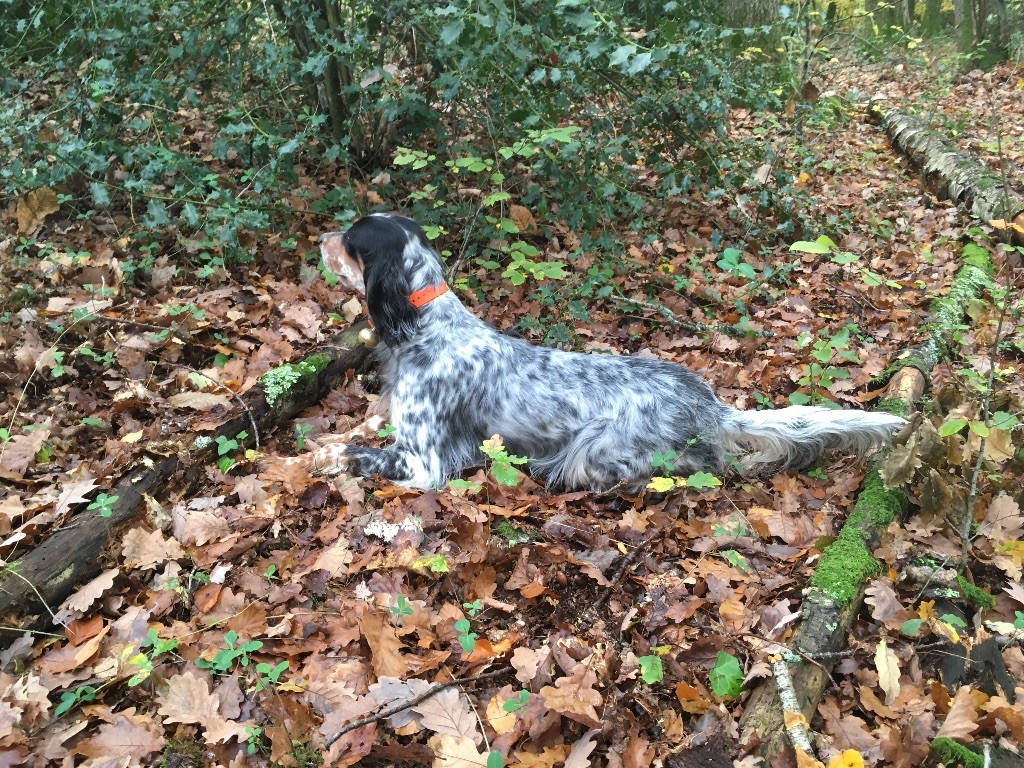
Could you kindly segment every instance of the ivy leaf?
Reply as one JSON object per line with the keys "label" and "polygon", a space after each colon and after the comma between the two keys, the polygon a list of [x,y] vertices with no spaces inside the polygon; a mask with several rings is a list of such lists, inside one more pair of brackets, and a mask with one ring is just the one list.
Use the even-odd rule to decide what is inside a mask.
{"label": "ivy leaf", "polygon": [[743,672],[738,660],[735,656],[724,651],[720,651],[717,656],[715,664],[709,675],[709,681],[713,690],[718,697],[722,698],[738,696],[742,691]]}

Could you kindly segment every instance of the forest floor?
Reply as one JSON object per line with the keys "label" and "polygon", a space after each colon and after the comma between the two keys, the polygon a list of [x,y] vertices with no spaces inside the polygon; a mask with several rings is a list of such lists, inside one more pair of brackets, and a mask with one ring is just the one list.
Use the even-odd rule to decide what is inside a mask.
{"label": "forest floor", "polygon": [[[102,574],[58,607],[48,632],[8,632],[0,662],[0,765],[169,766],[433,763],[437,766],[504,765],[644,768],[698,753],[707,765],[757,765],[734,743],[749,690],[771,673],[766,648],[790,637],[811,571],[853,504],[864,465],[837,455],[807,474],[787,472],[765,480],[726,476],[717,487],[635,495],[549,492],[525,476],[514,486],[500,484],[486,466],[467,476],[473,486],[414,493],[374,479],[260,475],[248,457],[229,453],[224,467],[205,466],[197,495],[182,481],[148,500],[147,521],[124,531],[105,555]],[[630,255],[613,274],[596,270],[588,253],[572,261],[563,294],[586,310],[539,301],[532,282],[516,287],[473,265],[480,288],[461,295],[475,314],[538,342],[551,322],[569,319],[571,348],[658,356],[699,371],[725,402],[741,408],[776,407],[825,395],[845,407],[871,407],[869,384],[903,348],[925,339],[929,302],[949,289],[966,246],[987,249],[997,266],[996,289],[970,307],[954,353],[934,371],[925,419],[935,426],[980,418],[986,380],[995,365],[990,410],[1019,415],[1024,401],[1024,327],[1020,320],[1022,268],[985,226],[922,189],[917,174],[846,96],[885,94],[893,106],[914,107],[1021,188],[1024,163],[1024,71],[1007,68],[955,77],[942,68],[888,63],[819,76],[819,101],[804,113],[772,118],[737,109],[729,121],[736,140],[772,143],[777,165],[798,176],[792,200],[815,226],[787,239],[768,236],[753,179],[747,193],[663,202],[657,231],[615,233]],[[119,220],[78,219],[61,209],[35,214],[13,201],[0,211],[0,347],[4,443],[0,457],[0,557],[12,564],[78,510],[101,514],[114,481],[147,456],[182,450],[237,409],[236,398],[273,367],[301,356],[362,312],[351,295],[326,283],[315,266],[314,241],[330,224],[312,215],[298,222],[296,251],[280,249],[281,233],[268,233],[254,263],[200,279],[162,253],[146,273],[124,274],[132,254]],[[1024,625],[1021,429],[984,445],[976,432],[943,430],[940,456],[914,474],[908,516],[890,527],[876,553],[882,563],[811,727],[822,760],[855,749],[864,764],[905,768],[926,764],[933,737],[1019,745],[1024,739],[1024,659],[1018,638],[1000,649],[1009,677],[953,682],[938,672],[952,638],[977,643],[989,634],[981,620]],[[372,398],[372,381],[353,378],[295,421],[260,439],[264,455],[297,455],[321,435],[359,424]],[[967,578],[994,597],[994,608],[959,618],[938,611],[906,573],[925,556],[955,569],[965,551]],[[326,752],[323,744],[351,722],[418,695],[433,682],[494,673],[347,732]],[[959,537],[978,450],[986,450],[968,546]],[[533,241],[549,259],[566,258],[575,233],[537,233]],[[838,245],[828,254],[790,251],[790,243],[826,235]],[[332,181],[311,177],[306,184],[322,192]]]}

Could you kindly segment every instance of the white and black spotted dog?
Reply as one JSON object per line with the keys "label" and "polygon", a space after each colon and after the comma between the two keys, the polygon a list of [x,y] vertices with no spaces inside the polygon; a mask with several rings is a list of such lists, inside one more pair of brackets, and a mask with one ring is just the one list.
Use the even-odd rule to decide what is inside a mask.
{"label": "white and black spotted dog", "polygon": [[382,449],[340,443],[318,449],[312,458],[316,473],[377,475],[403,486],[436,488],[468,466],[482,463],[481,442],[496,434],[503,437],[507,452],[528,457],[530,472],[561,488],[605,490],[617,485],[639,487],[652,475],[654,453],[675,452],[675,472],[721,471],[728,455],[739,457],[745,467],[762,473],[809,465],[827,449],[851,450],[861,454],[886,443],[905,420],[889,414],[799,406],[763,411],[739,411],[720,402],[704,380],[676,363],[636,357],[573,353],[535,346],[499,333],[470,313],[446,285],[439,257],[416,222],[400,215],[373,214],[356,222],[347,232],[326,235],[320,240],[326,267],[364,293],[379,340],[377,350],[395,443]]}

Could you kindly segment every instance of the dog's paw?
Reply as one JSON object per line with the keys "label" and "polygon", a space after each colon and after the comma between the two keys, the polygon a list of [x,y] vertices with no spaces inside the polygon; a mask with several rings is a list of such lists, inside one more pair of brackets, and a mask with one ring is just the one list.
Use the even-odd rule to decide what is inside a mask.
{"label": "dog's paw", "polygon": [[311,474],[316,476],[333,477],[347,472],[351,462],[351,458],[348,454],[348,444],[339,443],[323,446],[312,453],[312,463]]}

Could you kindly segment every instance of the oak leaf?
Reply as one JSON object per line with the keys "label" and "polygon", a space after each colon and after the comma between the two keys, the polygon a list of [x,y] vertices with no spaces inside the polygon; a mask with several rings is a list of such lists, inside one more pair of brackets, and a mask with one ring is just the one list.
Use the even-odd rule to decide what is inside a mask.
{"label": "oak leaf", "polygon": [[602,696],[594,687],[597,681],[596,675],[590,667],[580,663],[571,675],[556,679],[554,686],[545,686],[540,690],[540,694],[548,708],[589,727],[597,727],[600,723],[596,707],[602,703]]}
{"label": "oak leaf", "polygon": [[145,757],[164,748],[166,741],[158,726],[145,716],[136,715],[134,708],[111,714],[111,721],[101,725],[95,735],[76,745],[75,751],[83,756],[96,759],[114,755],[130,757],[132,764],[144,764]]}
{"label": "oak leaf", "polygon": [[973,741],[972,733],[978,729],[978,707],[988,699],[984,694],[975,691],[969,686],[962,686],[956,693],[944,721],[936,733],[935,737],[945,737],[955,740],[969,742]]}
{"label": "oak leaf", "polygon": [[367,612],[359,621],[361,631],[371,650],[371,660],[374,671],[378,677],[389,676],[401,679],[407,677],[415,665],[415,660],[402,654],[402,644],[395,629],[387,622],[382,614]]}
{"label": "oak leaf", "polygon": [[589,730],[576,742],[572,746],[569,753],[564,762],[564,768],[589,768],[590,764],[590,755],[596,746],[595,737],[600,731],[599,727],[594,727]]}
{"label": "oak leaf", "polygon": [[472,739],[466,736],[456,737],[449,734],[441,734],[431,737],[428,744],[435,754],[435,759],[432,764],[433,768],[486,768],[487,760],[487,755],[480,752]]}
{"label": "oak leaf", "polygon": [[468,702],[458,688],[447,688],[410,709],[420,715],[420,723],[423,727],[442,735],[450,735],[458,739],[469,738],[478,743],[482,737],[477,730],[477,719]]}
{"label": "oak leaf", "polygon": [[17,203],[17,210],[18,230],[20,235],[30,236],[39,230],[44,222],[46,217],[58,211],[59,205],[56,193],[47,186],[30,191],[19,197]]}
{"label": "oak leaf", "polygon": [[134,528],[125,535],[123,540],[122,553],[126,566],[142,569],[152,569],[169,560],[177,560],[186,556],[185,552],[177,541],[167,537],[158,530],[147,532],[141,528]]}
{"label": "oak leaf", "polygon": [[109,590],[113,587],[114,581],[119,572],[116,567],[105,571],[94,578],[64,601],[56,615],[57,620],[64,624],[82,616]]}

